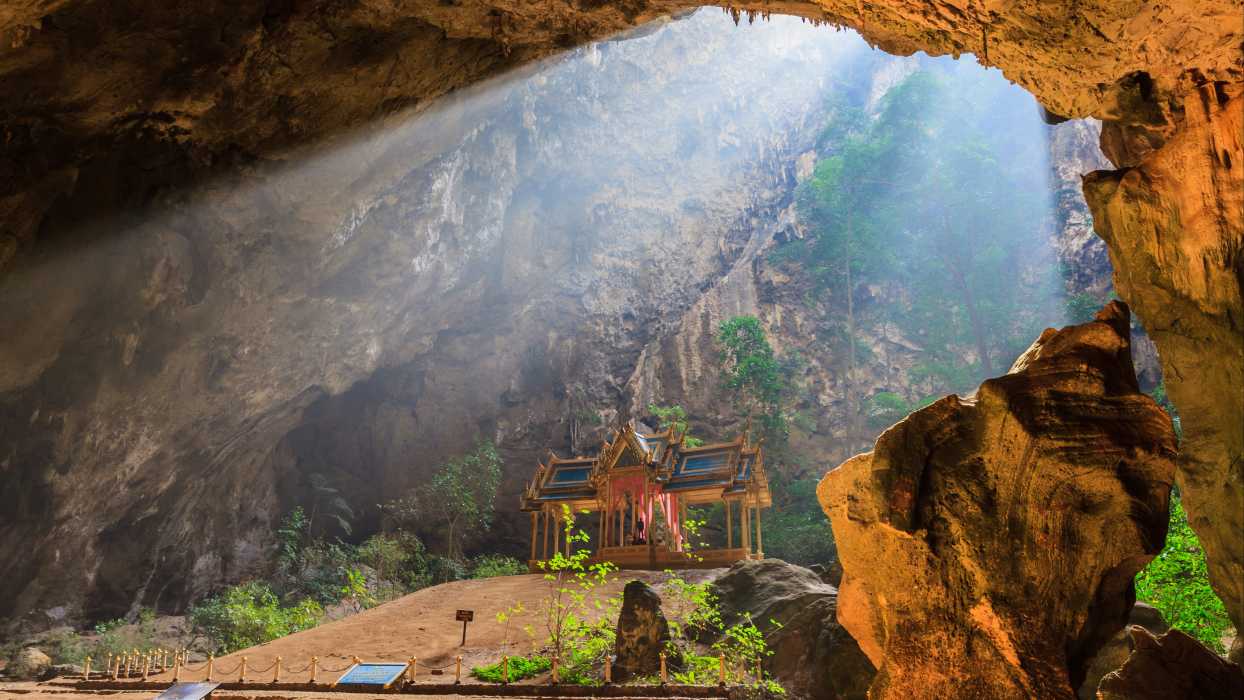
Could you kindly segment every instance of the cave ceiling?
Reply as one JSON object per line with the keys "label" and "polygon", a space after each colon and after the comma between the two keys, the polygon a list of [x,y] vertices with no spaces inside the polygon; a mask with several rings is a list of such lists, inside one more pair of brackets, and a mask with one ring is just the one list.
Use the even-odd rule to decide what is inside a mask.
{"label": "cave ceiling", "polygon": [[[53,201],[74,195],[82,216],[141,202],[163,186],[185,184],[203,173],[276,156],[403,110],[421,109],[438,96],[568,48],[696,8],[698,4],[660,0],[508,2],[504,0],[298,1],[165,3],[154,0],[9,0],[0,9],[0,129],[8,156],[0,166],[0,268],[33,245],[39,230],[67,226],[49,218]],[[1241,80],[1241,3],[1205,0],[1170,3],[1041,1],[999,2],[817,1],[738,4],[741,22],[780,12],[857,30],[870,42],[889,53],[973,54],[1034,94],[1052,114],[1068,117],[1096,116],[1116,125],[1105,145],[1116,165],[1129,164],[1161,142],[1181,119],[1183,95],[1195,84],[1218,83],[1234,93]],[[101,183],[95,171],[115,171],[122,163],[142,173]]]}

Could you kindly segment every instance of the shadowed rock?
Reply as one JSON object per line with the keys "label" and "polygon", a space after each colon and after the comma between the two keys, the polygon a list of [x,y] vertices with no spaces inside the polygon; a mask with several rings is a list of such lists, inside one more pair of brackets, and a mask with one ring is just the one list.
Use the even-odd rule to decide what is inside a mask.
{"label": "shadowed rock", "polygon": [[896,698],[1033,698],[1071,700],[1094,653],[1123,626],[1134,601],[1133,577],[1163,546],[1176,445],[1170,418],[1137,388],[1130,355],[1129,314],[1126,305],[1113,301],[1092,322],[1056,331],[1048,328],[1004,376],[983,382],[974,397],[949,396],[911,415],[879,437],[874,452],[856,456],[828,473],[817,494],[832,523],[844,572],[837,617],[879,669],[870,691],[873,700]]}
{"label": "shadowed rock", "polygon": [[772,655],[765,660],[766,669],[793,697],[808,700],[864,700],[875,671],[873,665],[836,618],[838,591],[812,570],[775,559],[744,561],[736,564],[714,582],[721,604],[723,621],[728,625],[750,617],[764,633]]}
{"label": "shadowed rock", "polygon": [[1169,626],[1156,608],[1138,601],[1133,608],[1128,618],[1128,627],[1119,632],[1097,652],[1086,672],[1085,680],[1080,685],[1078,692],[1079,700],[1096,700],[1096,694],[1099,683],[1104,676],[1122,667],[1133,650],[1132,626],[1140,626],[1153,633],[1159,634],[1167,631]]}
{"label": "shadowed rock", "polygon": [[654,675],[660,671],[660,654],[670,639],[668,624],[661,610],[661,598],[649,584],[634,579],[626,585],[616,631],[616,660],[612,677],[620,682],[636,676]]}
{"label": "shadowed rock", "polygon": [[1107,675],[1100,683],[1097,696],[1101,700],[1237,700],[1244,697],[1244,677],[1239,666],[1220,657],[1180,630],[1172,630],[1157,638],[1142,627],[1133,626],[1130,631],[1135,649],[1121,669]]}

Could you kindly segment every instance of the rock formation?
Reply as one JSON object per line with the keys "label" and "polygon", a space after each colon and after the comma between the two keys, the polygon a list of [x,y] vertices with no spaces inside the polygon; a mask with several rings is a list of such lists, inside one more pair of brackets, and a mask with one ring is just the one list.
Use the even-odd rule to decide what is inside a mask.
{"label": "rock formation", "polygon": [[1172,700],[1179,698],[1202,700],[1237,700],[1244,696],[1244,677],[1239,666],[1218,656],[1194,639],[1179,630],[1172,630],[1158,637],[1142,627],[1131,627],[1134,650],[1120,669],[1102,679],[1095,697],[1099,700]]}
{"label": "rock formation", "polygon": [[1042,698],[1071,700],[1097,650],[1122,627],[1134,600],[1133,575],[1163,547],[1176,447],[1171,422],[1149,397],[1139,394],[1131,361],[1128,307],[1113,301],[1092,322],[1055,331],[1049,328],[1004,376],[984,382],[974,397],[947,396],[884,432],[873,452],[852,458],[826,475],[817,493],[833,525],[844,570],[838,617],[878,668],[871,698]]}
{"label": "rock formation", "polygon": [[814,571],[775,559],[739,562],[713,582],[721,604],[723,622],[729,626],[748,615],[764,633],[772,655],[765,660],[765,669],[795,698],[806,700],[864,700],[876,669],[836,618],[838,591],[831,585],[824,583]]}
{"label": "rock formation", "polygon": [[1206,550],[1211,581],[1238,628],[1244,628],[1244,456],[1244,96],[1231,97],[1223,85],[1205,85],[1185,101],[1185,126],[1160,149],[1145,156],[1133,167],[1114,172],[1097,172],[1086,178],[1084,188],[1098,231],[1110,248],[1118,294],[1133,305],[1158,347],[1169,396],[1179,410],[1184,432],[1177,478],[1191,525]]}
{"label": "rock formation", "polygon": [[660,670],[661,655],[670,639],[668,623],[661,609],[661,598],[653,588],[643,581],[632,580],[625,587],[616,630],[615,658],[613,670],[614,681],[622,682],[635,677],[656,675]]}
{"label": "rock formation", "polygon": [[1157,609],[1138,601],[1130,612],[1126,626],[1112,637],[1095,655],[1078,690],[1079,700],[1097,700],[1097,689],[1102,677],[1122,667],[1132,652],[1134,645],[1131,627],[1139,626],[1154,634],[1162,634],[1170,628]]}
{"label": "rock formation", "polygon": [[35,680],[40,678],[52,665],[50,657],[38,648],[32,647],[25,647],[16,651],[10,659],[4,669],[5,675],[9,678],[19,680]]}

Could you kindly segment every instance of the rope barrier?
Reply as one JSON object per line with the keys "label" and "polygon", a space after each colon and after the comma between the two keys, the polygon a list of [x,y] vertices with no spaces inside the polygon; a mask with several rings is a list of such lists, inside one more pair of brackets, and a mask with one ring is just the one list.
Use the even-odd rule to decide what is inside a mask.
{"label": "rope barrier", "polygon": [[196,667],[187,662],[183,662],[181,667],[183,671],[191,672],[195,672],[200,671],[206,669],[208,662],[205,660]]}
{"label": "rope barrier", "polygon": [[271,670],[276,668],[276,661],[272,661],[266,669],[254,669],[249,667],[251,666],[246,666],[246,673],[262,674],[266,673]]}
{"label": "rope barrier", "polygon": [[214,667],[213,673],[228,676],[237,673],[241,667],[241,660],[233,667],[229,669],[224,669],[219,666]]}
{"label": "rope barrier", "polygon": [[443,666],[435,667],[416,662],[416,666],[421,669],[432,671],[448,669],[456,664],[456,661],[452,661]]}

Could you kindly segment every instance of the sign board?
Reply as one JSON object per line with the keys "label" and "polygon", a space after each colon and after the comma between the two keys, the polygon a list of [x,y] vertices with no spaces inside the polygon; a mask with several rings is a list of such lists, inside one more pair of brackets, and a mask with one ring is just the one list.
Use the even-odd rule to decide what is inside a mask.
{"label": "sign board", "polygon": [[220,684],[211,682],[178,682],[158,695],[152,700],[201,700],[209,696]]}
{"label": "sign board", "polygon": [[358,663],[349,668],[333,685],[378,685],[386,688],[401,677],[407,668],[407,663]]}
{"label": "sign board", "polygon": [[467,622],[473,621],[473,610],[456,610],[456,621]]}

